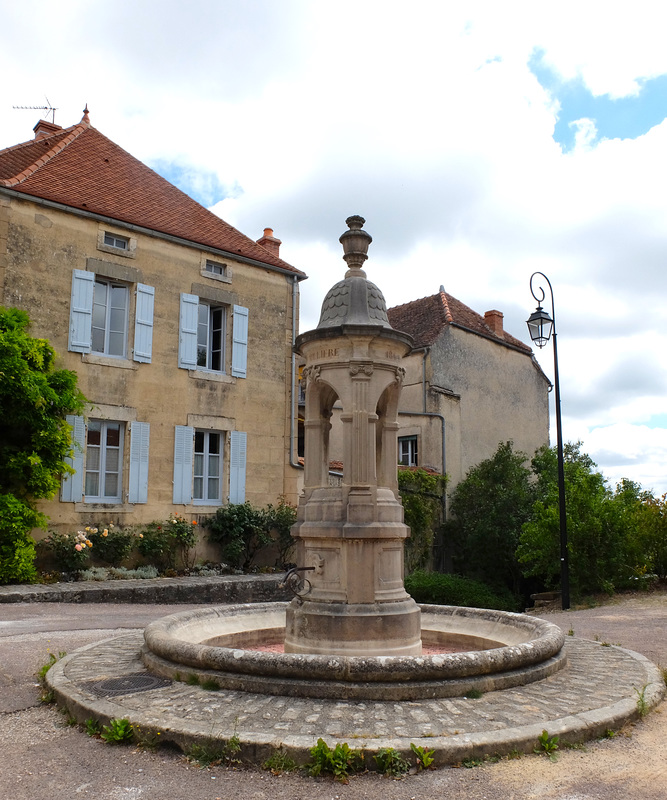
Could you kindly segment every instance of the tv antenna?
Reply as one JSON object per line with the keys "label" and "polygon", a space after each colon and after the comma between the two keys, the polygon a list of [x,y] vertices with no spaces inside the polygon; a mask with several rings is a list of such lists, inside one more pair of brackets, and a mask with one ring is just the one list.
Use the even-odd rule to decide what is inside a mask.
{"label": "tv antenna", "polygon": [[43,106],[13,106],[13,109],[22,110],[38,110],[46,112],[47,116],[50,113],[52,116],[52,123],[55,124],[55,113],[58,109],[50,104],[49,98],[45,96],[46,101],[47,105]]}

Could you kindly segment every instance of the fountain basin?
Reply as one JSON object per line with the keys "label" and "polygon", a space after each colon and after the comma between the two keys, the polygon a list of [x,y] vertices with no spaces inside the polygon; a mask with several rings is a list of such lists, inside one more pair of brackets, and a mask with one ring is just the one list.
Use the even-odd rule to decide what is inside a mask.
{"label": "fountain basin", "polygon": [[148,625],[144,633],[143,663],[152,673],[177,680],[188,680],[194,674],[200,681],[212,681],[224,689],[299,697],[369,700],[403,700],[463,696],[473,688],[485,692],[529,683],[544,678],[565,666],[564,635],[558,626],[533,616],[492,610],[426,605],[421,605],[422,641],[427,646],[464,648],[463,652],[416,656],[351,656],[261,652],[250,648],[284,640],[286,603],[262,603],[197,609],[168,616]]}

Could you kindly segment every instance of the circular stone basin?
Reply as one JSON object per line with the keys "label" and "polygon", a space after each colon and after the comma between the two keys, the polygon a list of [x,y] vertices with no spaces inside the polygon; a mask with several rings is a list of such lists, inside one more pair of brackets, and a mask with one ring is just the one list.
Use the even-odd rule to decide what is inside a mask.
{"label": "circular stone basin", "polygon": [[143,662],[152,673],[176,680],[200,682],[210,687],[275,695],[342,699],[403,700],[463,696],[473,689],[485,692],[529,683],[544,678],[565,666],[564,635],[558,626],[533,616],[499,611],[448,606],[421,605],[422,643],[430,647],[465,651],[416,656],[332,656],[258,651],[251,648],[284,641],[286,603],[263,603],[215,607],[178,613],[150,623],[144,631]]}

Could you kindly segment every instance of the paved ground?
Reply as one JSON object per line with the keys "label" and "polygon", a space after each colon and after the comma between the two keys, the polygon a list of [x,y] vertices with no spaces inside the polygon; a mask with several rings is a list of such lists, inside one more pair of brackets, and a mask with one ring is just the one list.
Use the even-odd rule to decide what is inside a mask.
{"label": "paved ground", "polygon": [[[471,769],[445,769],[393,782],[369,774],[355,779],[347,786],[296,776],[277,777],[257,771],[200,770],[173,752],[148,753],[108,746],[66,726],[61,715],[51,707],[39,707],[32,672],[53,652],[67,650],[143,627],[150,620],[187,606],[66,605],[52,603],[0,605],[0,740],[3,746],[0,767],[0,797],[28,800],[82,797],[192,800],[236,797],[241,794],[254,800],[293,798],[371,798],[387,800],[448,797],[528,800],[537,797],[552,800],[614,800],[622,798],[662,800],[667,796],[666,704],[625,733],[582,750],[564,751],[556,764],[536,755]],[[619,644],[644,653],[657,663],[667,664],[667,600],[664,594],[603,607],[548,616],[579,639]]]}

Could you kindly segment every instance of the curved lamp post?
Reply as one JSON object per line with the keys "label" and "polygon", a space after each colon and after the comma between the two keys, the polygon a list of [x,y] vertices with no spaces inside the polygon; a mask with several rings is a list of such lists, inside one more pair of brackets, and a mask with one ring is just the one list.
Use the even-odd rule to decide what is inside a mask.
{"label": "curved lamp post", "polygon": [[[542,272],[534,272],[530,279],[530,292],[538,303],[538,307],[531,315],[527,322],[531,340],[542,349],[553,335],[555,401],[556,413],[558,469],[559,516],[560,527],[561,594],[562,609],[566,610],[570,608],[567,528],[565,499],[564,466],[559,379],[557,349],[557,338],[553,294],[553,290],[549,280]],[[533,287],[533,280],[539,275],[548,285],[551,297],[552,313],[551,317],[540,305],[545,298],[545,292],[538,279],[537,284],[538,295]]]}

